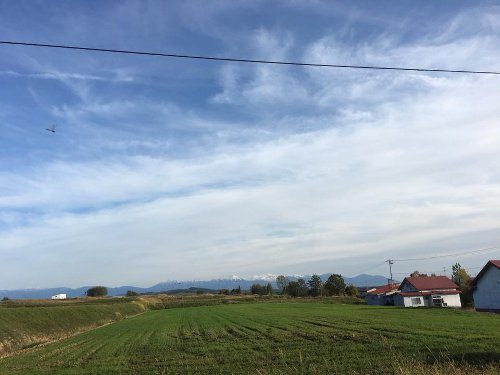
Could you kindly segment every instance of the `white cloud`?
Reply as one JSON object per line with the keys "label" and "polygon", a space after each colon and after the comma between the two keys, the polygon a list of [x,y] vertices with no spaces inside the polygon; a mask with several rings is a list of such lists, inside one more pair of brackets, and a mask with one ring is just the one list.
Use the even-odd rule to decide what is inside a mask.
{"label": "white cloud", "polygon": [[[461,87],[439,87],[417,97],[382,107],[370,122],[359,121],[345,128],[331,128],[310,133],[289,136],[242,148],[225,147],[212,157],[181,161],[142,157],[133,157],[120,161],[90,164],[60,163],[38,171],[28,179],[5,178],[17,187],[0,202],[4,208],[26,207],[55,210],[30,225],[4,233],[2,247],[16,254],[34,255],[32,262],[40,261],[39,271],[33,272],[33,282],[54,265],[73,269],[75,284],[89,282],[92,275],[99,275],[105,284],[116,284],[126,279],[144,284],[167,278],[212,277],[234,272],[248,276],[261,270],[277,273],[283,268],[299,269],[301,263],[312,261],[332,262],[411,247],[419,248],[438,240],[495,229],[499,220],[500,190],[495,166],[498,155],[500,130],[492,125],[498,117],[498,95],[495,82],[479,79],[464,82]],[[101,207],[122,201],[132,203],[79,214],[61,214],[73,207]],[[116,269],[126,269],[127,276],[119,271],[108,274],[103,271],[111,262]],[[64,283],[56,273],[46,279],[48,284]],[[96,261],[101,253],[107,259],[101,263]],[[475,95],[479,87],[484,96]]]}
{"label": "white cloud", "polygon": [[[113,142],[120,153],[71,160],[66,158],[1,174],[0,221],[2,257],[1,271],[6,287],[126,283],[151,284],[160,280],[217,277],[234,272],[244,276],[290,272],[317,272],[356,273],[369,260],[385,259],[396,254],[449,252],[449,246],[482,246],[485,239],[499,241],[500,197],[498,166],[500,144],[498,79],[494,77],[259,67],[227,66],[221,69],[220,92],[213,96],[210,108],[233,108],[256,115],[244,125],[226,120],[213,120],[182,106],[159,100],[130,101],[96,97],[92,86],[74,77],[61,78],[80,96],[81,103],[54,108],[53,113],[82,126],[94,116],[111,124],[122,116],[132,127],[139,117],[150,114],[156,130],[131,140],[128,131],[98,129],[86,148],[93,151]],[[494,68],[500,56],[498,36],[453,36],[457,27],[450,27],[441,35],[405,44],[383,36],[372,45],[347,45],[328,35],[310,44],[303,55],[317,62],[353,62],[389,65],[442,67],[452,58],[456,67],[485,66]],[[257,29],[248,48],[264,57],[287,59],[296,42],[290,33]],[[200,151],[194,146],[182,157],[167,152],[178,139],[165,140],[165,132],[190,128],[210,138],[210,146]],[[17,270],[20,264],[32,271],[19,286]],[[134,141],[142,147],[135,151]]]}

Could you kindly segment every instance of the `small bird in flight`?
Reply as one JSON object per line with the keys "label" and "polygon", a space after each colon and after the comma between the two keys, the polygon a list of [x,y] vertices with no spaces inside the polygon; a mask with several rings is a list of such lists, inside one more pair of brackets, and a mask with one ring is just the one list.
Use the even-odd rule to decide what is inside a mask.
{"label": "small bird in flight", "polygon": [[56,125],[52,125],[50,128],[46,128],[46,130],[51,132],[54,133],[55,133]]}

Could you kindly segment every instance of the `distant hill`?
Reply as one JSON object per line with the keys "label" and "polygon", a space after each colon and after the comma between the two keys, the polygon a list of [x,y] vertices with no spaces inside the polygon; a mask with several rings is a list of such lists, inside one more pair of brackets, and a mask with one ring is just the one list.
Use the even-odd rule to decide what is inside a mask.
{"label": "distant hill", "polygon": [[[272,283],[276,289],[276,285],[272,276],[267,274],[265,278],[247,279],[239,278],[235,276],[225,279],[202,280],[182,281],[168,281],[159,283],[150,287],[145,288],[132,286],[108,287],[108,294],[111,296],[118,296],[125,295],[129,289],[138,293],[158,293],[167,291],[172,293],[192,292],[197,289],[211,291],[216,291],[222,289],[232,289],[240,287],[243,290],[249,290],[252,284],[256,283],[263,284]],[[84,296],[86,291],[91,286],[83,286],[75,289],[62,287],[39,289],[0,290],[0,298],[7,297],[11,299],[41,299],[50,298],[52,295],[64,293],[70,298]],[[379,275],[372,275],[362,274],[351,278],[344,277],[346,284],[353,284],[359,287],[383,285],[387,283],[387,278]],[[319,275],[325,282],[330,274]],[[289,276],[290,279],[295,280],[301,276]],[[304,275],[303,278],[308,279],[311,275]]]}
{"label": "distant hill", "polygon": [[[219,290],[208,289],[204,288],[190,287],[192,288],[182,289],[176,289],[164,291],[160,292],[162,293],[171,295],[186,294],[196,294],[200,293],[205,294],[209,293],[211,294],[215,294],[219,292]],[[156,292],[147,292],[143,294],[153,294]]]}
{"label": "distant hill", "polygon": [[345,277],[344,278],[346,284],[352,284],[358,287],[372,286],[376,286],[383,285],[387,284],[388,280],[385,276],[375,275],[361,274],[351,278]]}

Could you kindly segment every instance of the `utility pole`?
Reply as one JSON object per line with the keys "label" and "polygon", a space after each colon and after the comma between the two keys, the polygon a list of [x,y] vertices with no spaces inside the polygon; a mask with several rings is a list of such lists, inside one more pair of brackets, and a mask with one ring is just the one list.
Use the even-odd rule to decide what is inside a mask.
{"label": "utility pole", "polygon": [[385,261],[388,262],[389,266],[390,273],[390,277],[389,284],[392,284],[393,282],[392,266],[394,262],[393,260],[389,259]]}

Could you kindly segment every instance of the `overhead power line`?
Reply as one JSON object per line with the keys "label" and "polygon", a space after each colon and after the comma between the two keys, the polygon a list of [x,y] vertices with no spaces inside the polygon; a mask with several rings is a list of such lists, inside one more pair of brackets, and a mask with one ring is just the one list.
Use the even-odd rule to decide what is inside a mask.
{"label": "overhead power line", "polygon": [[479,249],[456,253],[450,254],[439,255],[427,257],[418,258],[398,259],[393,259],[393,261],[403,262],[408,261],[416,261],[433,259],[450,257],[481,253],[488,252],[496,249],[500,249],[500,244],[498,245]]}
{"label": "overhead power line", "polygon": [[430,72],[439,73],[483,74],[492,75],[500,75],[499,71],[466,70],[464,69],[436,69],[408,67],[395,67],[367,65],[339,64],[314,63],[289,61],[269,60],[264,60],[237,58],[194,55],[178,54],[155,52],[117,49],[64,45],[40,43],[12,41],[0,41],[0,44],[7,45],[11,45],[37,47],[61,49],[85,51],[98,52],[115,53],[135,55],[142,55],[160,57],[188,59],[244,63],[265,64],[312,67],[339,68],[396,71]]}
{"label": "overhead power line", "polygon": [[[429,270],[425,268],[423,270],[419,270],[424,272],[423,273],[431,274],[433,273],[435,274],[446,273],[446,272],[442,270],[440,271],[433,270],[435,271],[429,271]],[[399,272],[393,272],[394,275],[407,275],[411,274],[411,273],[416,270],[411,270],[409,271],[403,272],[405,271]],[[473,270],[481,269],[485,266],[480,266],[476,267],[460,267],[463,269],[468,270],[466,271]]]}
{"label": "overhead power line", "polygon": [[[366,268],[361,271],[353,274],[358,275],[368,271],[379,267],[385,264],[385,263],[389,263],[389,272],[396,275],[401,274],[407,274],[402,272],[392,272],[391,265],[395,262],[418,261],[433,259],[443,258],[450,257],[455,257],[472,254],[480,254],[495,250],[500,248],[500,244],[494,246],[462,252],[431,256],[427,257],[416,258],[398,259],[390,259],[385,261],[381,263],[378,263]],[[464,268],[469,270],[481,268],[483,267],[466,267]]]}

